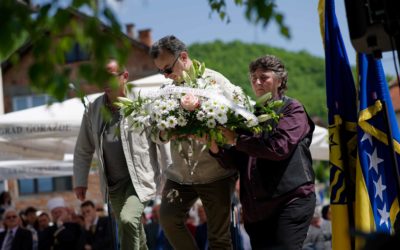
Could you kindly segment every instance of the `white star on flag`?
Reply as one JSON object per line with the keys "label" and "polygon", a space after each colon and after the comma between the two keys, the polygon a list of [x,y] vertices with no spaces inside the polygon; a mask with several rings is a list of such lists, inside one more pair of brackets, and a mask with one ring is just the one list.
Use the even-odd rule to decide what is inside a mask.
{"label": "white star on flag", "polygon": [[383,200],[383,191],[387,189],[386,185],[383,185],[382,182],[382,176],[380,176],[377,182],[373,181],[375,186],[376,191],[375,195],[375,199],[378,195],[380,198],[382,202]]}
{"label": "white star on flag", "polygon": [[373,153],[371,154],[373,155],[371,155],[367,153],[367,154],[369,158],[370,162],[369,171],[371,168],[375,168],[374,169],[378,175],[379,173],[378,168],[378,164],[384,161],[383,159],[379,158],[378,159],[377,153],[377,149],[375,148]]}
{"label": "white star on flag", "polygon": [[368,133],[364,133],[363,137],[361,138],[361,142],[366,141],[364,140],[368,140],[372,146],[373,144],[373,143],[371,135]]}
{"label": "white star on flag", "polygon": [[389,217],[389,213],[386,210],[386,204],[384,204],[384,206],[382,210],[381,209],[377,209],[381,217],[380,221],[380,225],[382,225],[384,222],[386,226],[389,227],[389,223],[388,221]]}

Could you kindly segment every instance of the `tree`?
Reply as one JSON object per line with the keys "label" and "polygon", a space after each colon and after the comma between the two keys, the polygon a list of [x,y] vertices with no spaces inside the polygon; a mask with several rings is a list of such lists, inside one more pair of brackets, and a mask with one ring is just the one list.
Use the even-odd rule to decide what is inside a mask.
{"label": "tree", "polygon": [[[35,58],[30,70],[31,87],[41,92],[45,92],[59,100],[63,99],[69,87],[70,72],[68,68],[59,66],[65,64],[65,55],[76,42],[85,49],[94,63],[83,63],[80,67],[78,74],[78,81],[101,84],[111,78],[102,70],[106,60],[111,57],[116,58],[122,65],[126,59],[126,51],[128,44],[118,37],[121,32],[121,26],[111,10],[107,5],[105,0],[72,0],[68,7],[62,7],[57,0],[41,6],[32,6],[30,0],[0,0],[0,17],[3,21],[0,28],[0,61],[8,60],[12,63],[18,63],[19,55],[16,50],[24,44],[31,44]],[[289,38],[289,30],[284,23],[283,15],[275,10],[275,0],[249,0],[244,2],[240,0],[233,0],[236,5],[244,6],[246,18],[255,24],[262,23],[265,28],[273,20],[279,25],[282,35]],[[212,12],[217,12],[222,20],[229,22],[229,15],[226,10],[226,0],[208,0]],[[70,19],[70,13],[82,8],[88,9],[91,14],[85,22],[80,23]],[[50,35],[59,38],[55,44],[51,42]],[[100,16],[104,22],[106,26],[100,21]]]}

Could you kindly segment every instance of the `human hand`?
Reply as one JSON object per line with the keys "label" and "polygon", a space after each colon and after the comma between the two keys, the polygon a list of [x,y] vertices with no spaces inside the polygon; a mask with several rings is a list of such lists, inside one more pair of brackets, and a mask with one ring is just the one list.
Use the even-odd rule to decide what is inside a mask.
{"label": "human hand", "polygon": [[66,222],[71,222],[72,219],[71,214],[68,208],[65,208],[60,211],[60,215],[57,219],[57,225],[60,226],[64,224]]}
{"label": "human hand", "polygon": [[210,151],[215,154],[219,152],[219,149],[217,144],[215,140],[207,134],[205,134],[201,137],[194,135],[189,135],[188,138],[191,138],[198,141],[199,142],[203,144],[208,144],[209,148]]}
{"label": "human hand", "polygon": [[92,246],[88,244],[85,244],[84,249],[87,250],[92,250]]}
{"label": "human hand", "polygon": [[86,195],[87,187],[75,187],[74,190],[75,193],[77,198],[81,201],[85,201]]}
{"label": "human hand", "polygon": [[232,145],[236,145],[236,140],[237,136],[235,132],[229,129],[222,127],[221,126],[220,130],[226,140],[226,143]]}

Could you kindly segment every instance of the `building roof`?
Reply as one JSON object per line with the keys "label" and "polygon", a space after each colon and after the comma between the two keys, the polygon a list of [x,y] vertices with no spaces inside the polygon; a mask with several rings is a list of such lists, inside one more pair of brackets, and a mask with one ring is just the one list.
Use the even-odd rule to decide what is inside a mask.
{"label": "building roof", "polygon": [[[16,49],[12,52],[9,55],[5,56],[5,60],[1,62],[1,67],[5,72],[12,64],[12,63],[10,59],[13,54],[18,53],[20,57],[24,55],[31,50],[33,44],[30,38],[24,38],[26,39],[21,39],[21,41],[20,45],[16,45]],[[130,42],[131,45],[138,48],[148,51],[149,50],[149,46],[143,43],[138,40],[131,37],[121,31],[118,35]],[[80,19],[83,19],[94,18],[77,10],[71,7],[68,7],[66,10],[73,16],[74,16]],[[110,32],[111,34],[112,29],[100,20],[101,29],[106,32]],[[49,31],[45,32],[43,32],[43,35],[50,35]],[[112,34],[116,34],[113,31]]]}

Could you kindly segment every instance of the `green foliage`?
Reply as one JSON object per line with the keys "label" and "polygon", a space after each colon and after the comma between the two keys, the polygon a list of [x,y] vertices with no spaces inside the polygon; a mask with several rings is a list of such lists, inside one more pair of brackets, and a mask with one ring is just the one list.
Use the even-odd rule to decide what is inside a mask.
{"label": "green foliage", "polygon": [[[245,12],[245,16],[247,20],[255,24],[261,23],[264,28],[267,27],[271,20],[275,21],[279,28],[282,35],[287,38],[290,38],[290,32],[288,26],[284,22],[284,17],[282,13],[276,11],[275,6],[276,8],[275,0],[249,0],[245,1],[241,0],[235,0],[233,4],[240,6],[244,6]],[[226,20],[229,24],[230,18],[227,9],[226,2],[225,0],[208,0],[208,2],[212,12],[217,12],[221,20]]]}
{"label": "green foliage", "polygon": [[[120,26],[112,12],[109,8],[105,7],[101,9],[98,8],[98,1],[90,0],[74,0],[69,8],[61,8],[56,1],[34,8],[20,1],[10,0],[1,0],[0,5],[0,15],[3,22],[0,31],[0,56],[1,62],[8,58],[12,64],[18,63],[19,55],[16,50],[24,44],[32,47],[32,52],[35,59],[29,71],[31,87],[39,92],[45,92],[59,100],[63,100],[68,90],[71,80],[69,67],[59,67],[66,64],[65,56],[77,42],[89,54],[92,62],[84,64],[80,67],[76,81],[96,84],[100,86],[112,77],[104,71],[104,65],[109,58],[116,58],[122,65],[125,61],[127,55],[126,51],[130,49],[126,40],[121,39]],[[83,6],[92,12],[94,16],[85,16],[75,10]],[[105,28],[98,17],[103,16],[109,27]]]}
{"label": "green foliage", "polygon": [[329,166],[329,162],[327,161],[313,161],[313,166],[316,178],[320,183],[325,183],[329,182],[330,170],[328,164]]}
{"label": "green foliage", "polygon": [[288,71],[288,90],[286,94],[302,102],[311,116],[318,116],[327,121],[324,59],[316,57],[304,51],[296,52],[289,52],[285,50],[271,47],[266,45],[258,44],[249,44],[238,41],[226,43],[218,41],[207,43],[195,43],[188,47],[192,58],[196,58],[206,63],[209,68],[217,70],[223,74],[235,84],[242,87],[246,93],[254,97],[248,76],[248,66],[250,62],[261,56],[268,54],[273,54],[280,58],[284,63]]}

